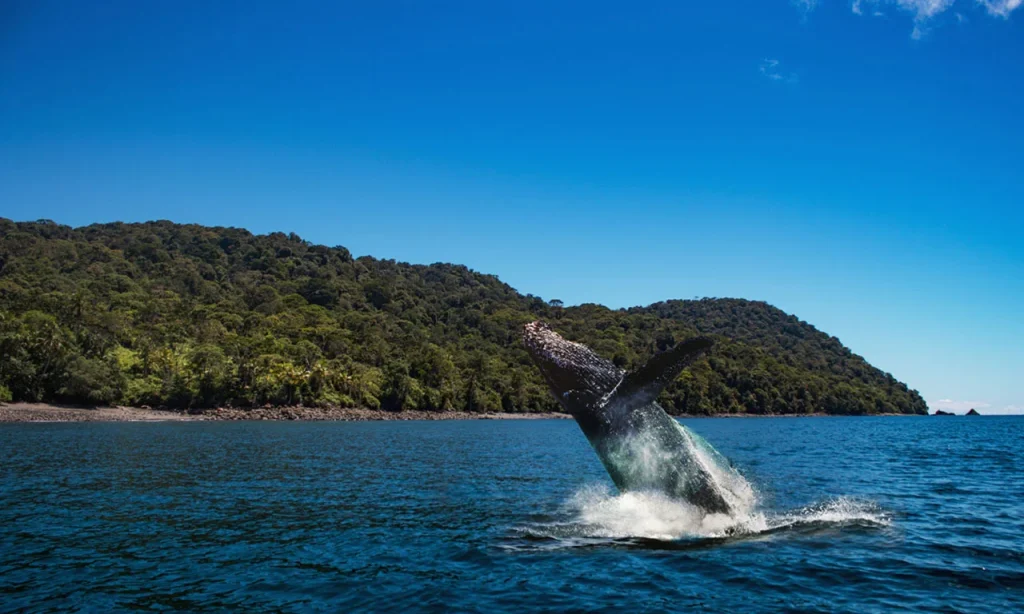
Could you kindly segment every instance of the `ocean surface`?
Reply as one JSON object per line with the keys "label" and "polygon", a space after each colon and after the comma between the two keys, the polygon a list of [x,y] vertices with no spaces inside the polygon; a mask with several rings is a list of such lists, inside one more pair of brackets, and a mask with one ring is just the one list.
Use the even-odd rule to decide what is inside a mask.
{"label": "ocean surface", "polygon": [[695,419],[683,421],[729,458],[757,491],[755,510],[741,518],[705,517],[691,507],[651,496],[618,494],[574,422],[557,420],[342,423],[125,423],[0,425],[0,611],[225,610],[304,612],[387,611],[723,611],[1024,612],[1024,417],[880,418]]}

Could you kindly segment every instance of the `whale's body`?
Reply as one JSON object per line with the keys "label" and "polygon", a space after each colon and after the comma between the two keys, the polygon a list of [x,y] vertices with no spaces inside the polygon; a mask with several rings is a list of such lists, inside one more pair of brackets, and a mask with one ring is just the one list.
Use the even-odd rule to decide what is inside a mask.
{"label": "whale's body", "polygon": [[525,326],[524,343],[563,408],[574,417],[620,491],[651,491],[695,505],[710,513],[733,513],[749,499],[749,486],[708,443],[668,415],[655,400],[663,388],[677,377],[682,370],[711,347],[712,342],[704,338],[691,339],[655,356],[638,370],[626,373],[582,344],[567,341],[540,321]]}

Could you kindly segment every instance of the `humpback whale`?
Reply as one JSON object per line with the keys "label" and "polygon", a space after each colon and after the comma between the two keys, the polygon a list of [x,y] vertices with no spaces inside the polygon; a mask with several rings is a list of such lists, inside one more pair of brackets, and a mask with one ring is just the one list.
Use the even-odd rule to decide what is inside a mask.
{"label": "humpback whale", "polygon": [[706,441],[668,415],[656,401],[658,394],[690,364],[711,348],[712,340],[702,337],[686,340],[655,356],[637,370],[627,373],[582,344],[566,340],[544,323],[538,321],[525,325],[523,337],[526,348],[564,410],[573,416],[620,491],[651,491],[695,505],[708,513],[736,514],[754,498],[749,485]]}

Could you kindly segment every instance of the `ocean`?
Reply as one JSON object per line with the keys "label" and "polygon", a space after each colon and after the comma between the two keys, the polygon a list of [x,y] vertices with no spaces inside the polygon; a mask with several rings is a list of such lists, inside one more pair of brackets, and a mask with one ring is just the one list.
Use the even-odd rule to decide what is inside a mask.
{"label": "ocean", "polygon": [[429,611],[810,611],[833,612],[953,611],[972,612],[1024,611],[1024,417],[851,417],[845,418],[690,419],[682,421],[718,449],[754,487],[756,502],[742,517],[708,517],[692,507],[651,494],[618,494],[576,424],[565,420],[320,423],[309,422],[0,424],[0,611]]}

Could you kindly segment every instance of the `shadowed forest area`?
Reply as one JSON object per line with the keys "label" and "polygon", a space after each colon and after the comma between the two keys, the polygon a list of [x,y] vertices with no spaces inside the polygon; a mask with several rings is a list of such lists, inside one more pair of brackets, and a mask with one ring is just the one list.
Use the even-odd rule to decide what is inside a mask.
{"label": "shadowed forest area", "polygon": [[48,221],[14,222],[0,217],[0,400],[129,405],[177,408],[280,405],[365,407],[397,411],[405,409],[526,412],[556,411],[557,406],[519,340],[523,323],[542,318],[569,339],[583,342],[624,368],[637,367],[656,352],[695,334],[711,335],[717,342],[711,354],[684,372],[658,399],[673,414],[927,413],[921,395],[851,352],[836,339],[766,303],[737,299],[669,301],[620,311],[593,304],[570,307],[517,291],[494,277],[454,264],[413,265],[368,257],[353,258],[348,249],[311,244],[292,234],[253,235],[245,230],[161,222],[99,224],[75,229]]}

